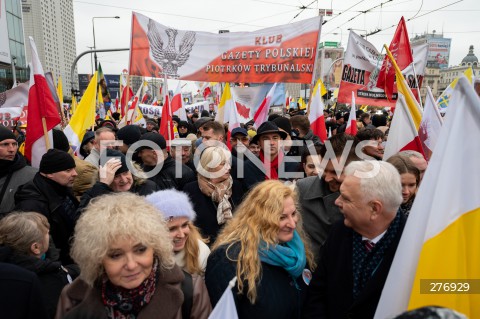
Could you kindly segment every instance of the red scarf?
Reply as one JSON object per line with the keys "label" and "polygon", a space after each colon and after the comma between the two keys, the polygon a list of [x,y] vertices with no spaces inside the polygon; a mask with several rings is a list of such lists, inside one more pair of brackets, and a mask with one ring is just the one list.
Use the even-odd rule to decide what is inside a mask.
{"label": "red scarf", "polygon": [[[259,157],[262,162],[263,165],[265,170],[265,180],[269,180],[269,179],[275,180],[279,180],[278,179],[279,157],[283,155],[280,151],[277,156],[270,162],[265,162],[265,157],[263,151],[260,151],[260,153]],[[268,176],[268,172],[270,169],[270,178]]]}

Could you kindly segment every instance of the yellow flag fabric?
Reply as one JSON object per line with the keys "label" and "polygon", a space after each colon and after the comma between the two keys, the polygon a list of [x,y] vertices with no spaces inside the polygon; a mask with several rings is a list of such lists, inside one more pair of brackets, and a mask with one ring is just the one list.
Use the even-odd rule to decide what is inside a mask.
{"label": "yellow flag fabric", "polygon": [[84,135],[87,129],[91,128],[95,122],[95,110],[97,98],[97,73],[96,71],[90,82],[70,121],[68,126],[63,130],[68,139],[72,148],[77,156],[79,155],[79,148]]}
{"label": "yellow flag fabric", "polygon": [[74,114],[76,110],[77,106],[77,101],[75,96],[73,94],[72,96],[72,101],[70,110],[70,114]]}
{"label": "yellow flag fabric", "polygon": [[225,85],[220,101],[217,114],[215,118],[215,121],[217,121],[223,124],[225,121],[225,106],[229,103],[233,103],[233,100],[231,92],[229,83],[227,82]]}
{"label": "yellow flag fabric", "polygon": [[374,318],[392,318],[404,311],[430,305],[435,305],[450,308],[464,314],[469,318],[480,318],[480,197],[478,193],[480,189],[480,166],[477,161],[480,156],[480,148],[471,146],[467,141],[480,139],[480,99],[467,79],[463,77],[458,81],[450,101],[452,108],[446,115],[435,149],[417,194],[394,259]]}
{"label": "yellow flag fabric", "polygon": [[416,99],[411,90],[406,82],[404,77],[393,56],[386,45],[384,46],[386,51],[395,69],[396,74],[396,78],[397,88],[398,94],[402,94],[405,98],[405,101],[408,107],[408,109],[415,125],[417,131],[419,129],[422,117],[422,112],[418,103]]}
{"label": "yellow flag fabric", "polygon": [[305,110],[306,108],[306,104],[302,98],[300,97],[298,100],[298,109],[301,110]]}
{"label": "yellow flag fabric", "polygon": [[60,105],[63,105],[63,89],[62,80],[61,76],[59,76],[57,86],[57,94],[59,99]]}

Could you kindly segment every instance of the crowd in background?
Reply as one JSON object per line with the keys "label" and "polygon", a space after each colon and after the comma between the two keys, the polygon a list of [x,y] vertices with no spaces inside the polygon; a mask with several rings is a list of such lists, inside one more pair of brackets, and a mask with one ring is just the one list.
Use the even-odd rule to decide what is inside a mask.
{"label": "crowd in background", "polygon": [[[53,147],[42,156],[39,169],[31,168],[18,148],[24,139],[20,131],[0,127],[0,298],[2,318],[208,318],[232,279],[237,278],[232,289],[238,318],[373,318],[397,246],[427,164],[422,154],[405,150],[382,162],[385,142],[388,138],[389,116],[384,111],[357,112],[358,133],[354,137],[345,133],[349,114],[326,110],[324,116],[329,137],[325,142],[313,134],[306,114],[293,110],[285,114],[271,114],[267,121],[256,127],[252,120],[228,132],[228,126],[217,122],[209,111],[189,113],[188,121],[172,118],[179,136],[169,142],[159,132],[159,119],[148,119],[145,127],[128,125],[118,129],[116,120],[99,120],[94,130],[85,133],[78,156],[74,155],[66,137],[60,129],[53,131]],[[375,165],[379,172],[371,178],[359,178],[354,172],[370,172]],[[445,313],[446,309],[426,308],[419,311],[423,314]],[[129,147],[139,142],[141,146],[129,153]],[[116,140],[124,141],[122,146],[113,145]],[[404,313],[397,318],[413,318]],[[459,314],[452,314],[452,318],[464,318]]]}

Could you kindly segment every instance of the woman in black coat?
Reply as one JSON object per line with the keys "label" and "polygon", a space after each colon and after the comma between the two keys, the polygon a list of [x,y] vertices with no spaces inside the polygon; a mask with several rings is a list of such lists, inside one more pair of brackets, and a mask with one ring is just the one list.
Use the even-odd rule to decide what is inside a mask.
{"label": "woman in black coat", "polygon": [[46,303],[48,313],[50,318],[54,317],[60,294],[64,286],[72,282],[72,280],[78,276],[79,270],[76,265],[62,266],[59,261],[53,261],[45,258],[45,254],[49,246],[49,224],[46,217],[38,213],[23,212],[19,213],[12,213],[0,221],[0,262],[2,262],[15,265],[32,272],[36,274],[41,284],[41,292]]}
{"label": "woman in black coat", "polygon": [[197,181],[186,184],[183,191],[188,194],[193,203],[196,214],[195,226],[199,228],[204,238],[208,238],[211,245],[216,239],[217,235],[227,220],[232,218],[234,209],[239,205],[242,200],[244,194],[242,186],[240,182],[233,180],[230,174],[230,154],[224,148],[213,146],[207,148],[202,152],[197,170]]}
{"label": "woman in black coat", "polygon": [[233,218],[220,233],[208,259],[205,279],[212,306],[218,302],[232,278],[237,277],[236,283],[232,289],[233,296],[239,318],[249,318],[300,319],[303,306],[314,265],[313,254],[309,251],[300,223],[300,215],[296,209],[296,196],[292,189],[275,180],[269,180],[261,183],[251,190],[237,210]]}

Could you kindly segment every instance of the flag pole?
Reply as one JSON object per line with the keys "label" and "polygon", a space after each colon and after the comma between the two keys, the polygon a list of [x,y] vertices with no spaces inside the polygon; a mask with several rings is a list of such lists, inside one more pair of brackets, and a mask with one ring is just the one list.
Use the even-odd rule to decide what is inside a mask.
{"label": "flag pole", "polygon": [[315,57],[310,86],[310,91],[308,104],[307,109],[307,117],[310,111],[310,106],[311,102],[312,92],[315,86],[315,79],[316,71],[318,63],[319,44],[321,28],[322,24],[323,17],[321,16],[320,15],[318,30],[318,34],[316,46]]}
{"label": "flag pole", "polygon": [[51,147],[50,142],[48,135],[48,130],[47,126],[46,119],[45,117],[42,117],[42,126],[44,134],[46,149],[47,152]]}
{"label": "flag pole", "polygon": [[[172,138],[171,135],[171,121],[169,121],[166,119],[168,118],[163,116],[164,112],[165,111],[170,113],[168,115],[173,115],[171,114],[170,114],[171,106],[171,101],[169,100],[168,104],[168,108],[169,109],[165,110],[165,102],[164,100],[164,105],[162,109],[162,115],[163,119],[161,120],[167,120],[167,139],[168,137],[167,149],[170,150],[170,146]],[[167,75],[165,71],[166,70],[163,70],[164,76],[164,86],[166,98],[169,98],[169,92],[168,88]]]}
{"label": "flag pole", "polygon": [[[93,113],[93,120],[91,130],[93,133],[95,125],[96,110],[96,106],[95,107],[95,111]],[[96,98],[95,100],[97,101],[96,105],[98,102],[97,99],[98,99],[98,95],[97,88],[98,90],[98,86],[96,83],[95,88],[95,94]],[[98,75],[97,71],[96,70],[96,75]],[[98,81],[97,77],[96,80]]]}
{"label": "flag pole", "polygon": [[418,81],[417,74],[415,67],[415,63],[413,60],[412,65],[412,67],[413,71],[418,94],[420,106],[423,108],[422,98],[421,97],[419,85]]}

